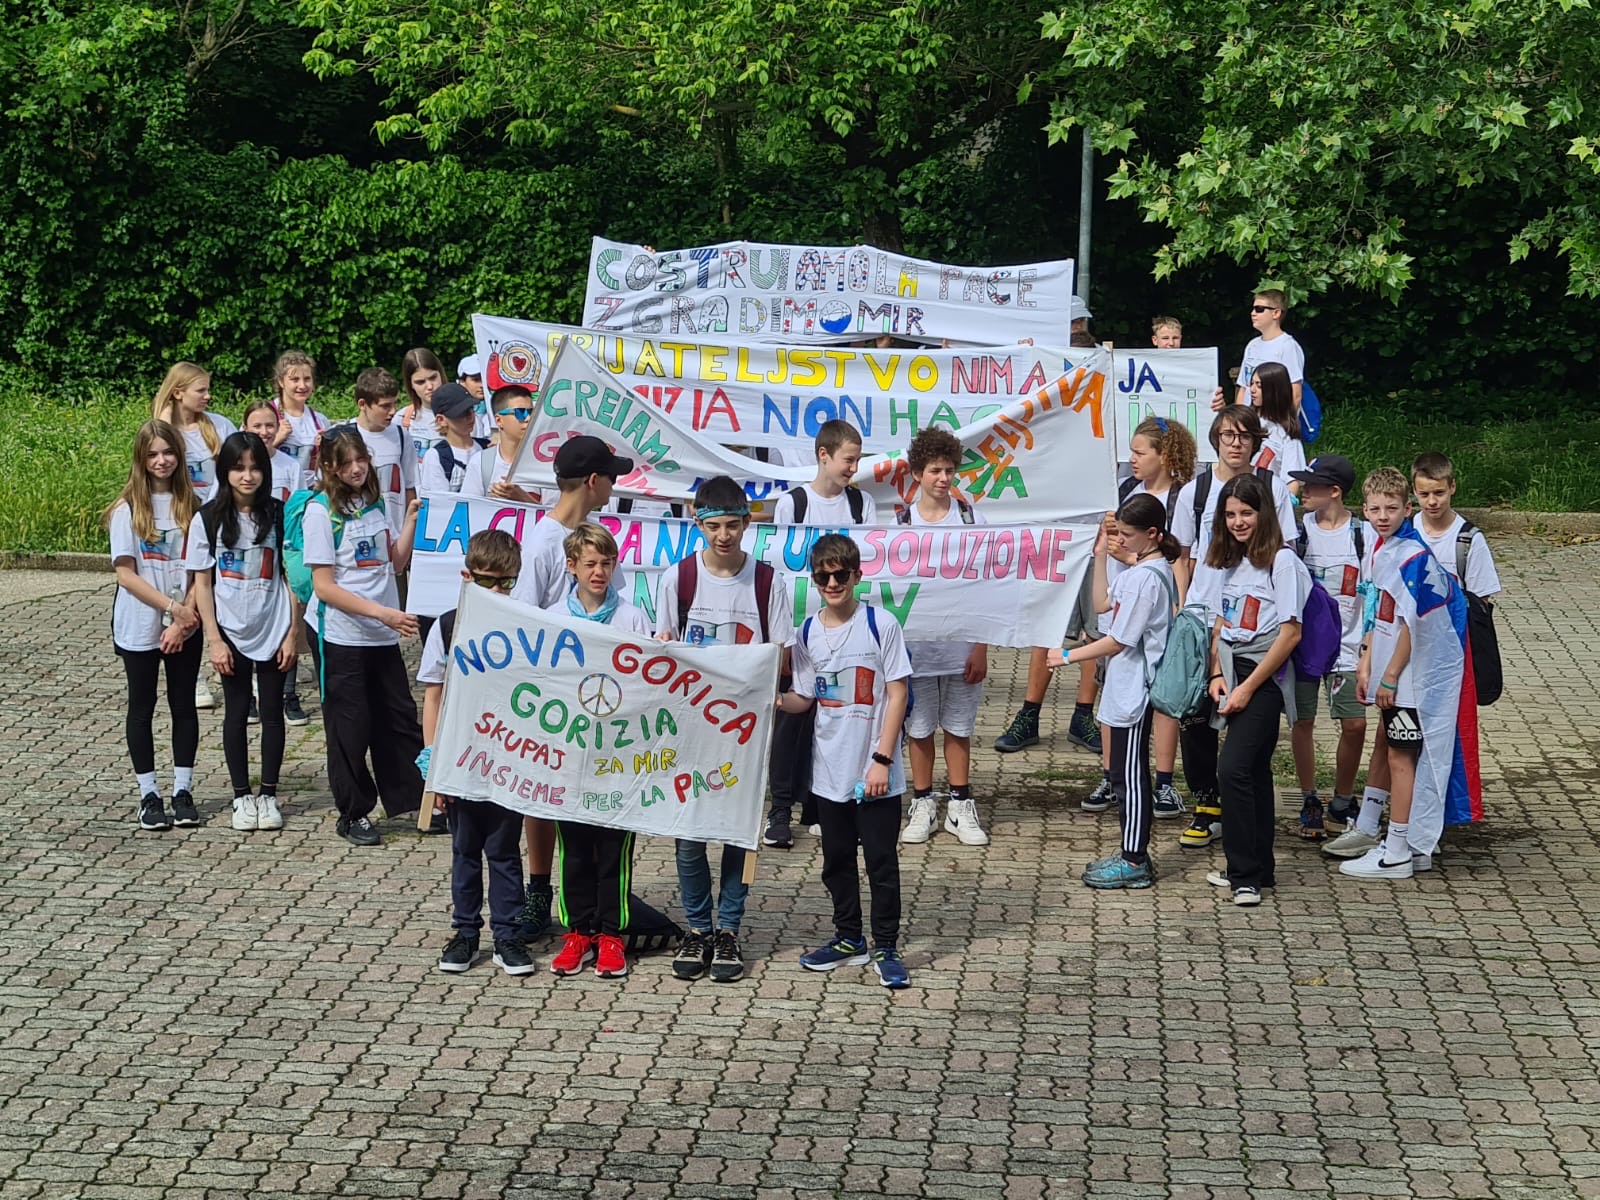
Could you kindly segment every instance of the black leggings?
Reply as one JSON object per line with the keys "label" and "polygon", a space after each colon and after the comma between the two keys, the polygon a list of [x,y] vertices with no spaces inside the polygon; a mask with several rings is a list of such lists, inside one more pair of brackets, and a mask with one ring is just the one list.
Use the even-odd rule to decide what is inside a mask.
{"label": "black leggings", "polygon": [[262,735],[261,739],[262,785],[277,785],[285,744],[283,672],[278,669],[275,658],[259,663],[244,657],[224,634],[223,639],[233,657],[233,674],[220,676],[224,695],[223,746],[231,782],[236,796],[251,793],[249,765],[247,720],[251,697],[251,679],[256,678]]}
{"label": "black leggings", "polygon": [[153,721],[160,677],[165,670],[167,699],[171,722],[172,755],[175,767],[192,768],[195,762],[199,738],[199,723],[195,705],[196,684],[199,676],[204,639],[196,630],[176,653],[167,656],[159,649],[132,652],[117,646],[116,651],[123,661],[128,688],[125,736],[135,774],[145,774],[155,771]]}
{"label": "black leggings", "polygon": [[[1274,832],[1276,793],[1273,784],[1272,759],[1284,713],[1284,696],[1278,684],[1270,678],[1254,691],[1244,710],[1228,715],[1227,735],[1219,758],[1218,775],[1222,799],[1222,820],[1227,873],[1232,886],[1270,887],[1275,885]],[[1256,669],[1256,661],[1235,659],[1236,678],[1245,679]]]}

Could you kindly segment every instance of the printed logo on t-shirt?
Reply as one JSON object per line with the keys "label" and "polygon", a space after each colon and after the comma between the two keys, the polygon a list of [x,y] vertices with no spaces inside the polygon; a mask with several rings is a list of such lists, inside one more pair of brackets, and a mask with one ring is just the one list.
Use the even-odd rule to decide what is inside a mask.
{"label": "printed logo on t-shirt", "polygon": [[1264,446],[1258,455],[1254,465],[1261,468],[1271,468],[1277,457],[1276,452],[1269,446]]}
{"label": "printed logo on t-shirt", "polygon": [[693,621],[687,626],[684,641],[691,646],[738,645],[751,644],[755,639],[755,631],[738,621],[717,622]]}
{"label": "printed logo on t-shirt", "polygon": [[188,469],[192,486],[198,490],[208,488],[216,482],[215,465],[215,460],[208,457],[203,459],[191,458],[188,463]]}
{"label": "printed logo on t-shirt", "polygon": [[400,463],[393,463],[384,468],[387,473],[387,481],[383,489],[386,495],[399,495],[402,490],[402,471]]}
{"label": "printed logo on t-shirt", "polygon": [[1377,607],[1376,620],[1381,623],[1392,623],[1395,618],[1396,603],[1394,597],[1388,591],[1382,591],[1380,595]]}
{"label": "printed logo on t-shirt", "polygon": [[1309,573],[1323,585],[1334,596],[1355,597],[1358,593],[1359,571],[1355,566],[1348,564],[1335,564],[1327,566],[1309,567]]}
{"label": "printed logo on t-shirt", "polygon": [[274,577],[276,566],[276,549],[270,542],[241,549],[222,549],[217,556],[217,569],[219,577],[234,581],[269,580]]}
{"label": "printed logo on t-shirt", "polygon": [[352,551],[355,567],[359,569],[371,569],[381,567],[388,558],[388,531],[381,531],[373,535],[360,537],[354,542]]}
{"label": "printed logo on t-shirt", "polygon": [[141,558],[147,562],[169,562],[184,558],[184,531],[175,528],[170,530],[160,532],[156,540],[152,541],[139,540]]}
{"label": "printed logo on t-shirt", "polygon": [[1244,595],[1225,600],[1223,617],[1226,624],[1232,627],[1253,632],[1257,630],[1260,605],[1259,597]]}
{"label": "printed logo on t-shirt", "polygon": [[874,706],[875,672],[869,667],[859,666],[841,671],[817,675],[815,679],[815,694],[819,704],[832,708],[864,706],[870,710]]}

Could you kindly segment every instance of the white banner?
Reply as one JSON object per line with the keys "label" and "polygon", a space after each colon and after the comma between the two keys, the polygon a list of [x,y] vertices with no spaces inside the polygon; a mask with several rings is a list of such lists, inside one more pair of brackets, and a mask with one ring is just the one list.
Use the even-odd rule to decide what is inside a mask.
{"label": "white banner", "polygon": [[846,342],[889,335],[912,340],[1012,346],[1026,337],[1042,344],[1066,340],[1073,289],[1073,262],[1065,260],[1001,267],[961,267],[921,260],[863,245],[821,247],[742,242],[666,251],[593,238],[582,324],[597,330],[693,338],[701,334],[780,342]]}
{"label": "white banner", "polygon": [[[1070,621],[1091,556],[1097,525],[1033,526],[852,527],[840,530],[754,523],[745,533],[743,548],[785,575],[794,600],[796,624],[819,610],[822,602],[809,581],[809,547],[824,532],[844,532],[860,544],[864,579],[858,594],[895,616],[912,640],[974,641],[1001,646],[1059,645]],[[522,542],[545,511],[501,501],[444,494],[423,496],[410,571],[407,611],[434,617],[456,604],[467,543],[480,530],[498,527]],[[682,558],[704,547],[704,538],[691,521],[597,514],[595,519],[612,531],[619,544],[619,565],[627,578],[627,598],[654,620],[660,577]]]}
{"label": "white banner", "polygon": [[658,642],[592,622],[542,613],[479,587],[462,588],[427,787],[438,794],[494,803],[527,815],[627,829],[656,836],[723,842],[754,850],[761,827],[780,650],[771,645],[698,648]]}
{"label": "white banner", "polygon": [[718,443],[781,449],[787,461],[813,462],[812,442],[820,425],[831,419],[846,419],[862,432],[866,452],[902,450],[918,430],[934,424],[957,430],[1037,391],[1069,369],[1068,356],[1084,353],[1023,345],[966,350],[800,346],[663,338],[602,332],[573,326],[474,314],[474,337],[490,389],[512,382],[538,389],[563,337],[569,337],[625,388]]}
{"label": "white banner", "polygon": [[[1089,522],[1116,505],[1115,466],[1105,420],[1111,354],[1099,349],[1086,355],[1083,363],[1035,392],[956,432],[965,449],[954,489],[961,498],[980,506],[991,523]],[[621,494],[670,499],[690,499],[704,479],[725,474],[742,484],[753,501],[765,501],[815,477],[815,467],[772,465],[729,449],[626,390],[571,340],[564,340],[548,370],[526,434],[507,478],[529,488],[554,486],[553,460],[561,444],[576,433],[598,436],[635,462],[635,470],[617,483]],[[855,481],[872,495],[884,520],[894,506],[914,499],[917,486],[901,451],[863,458]]]}
{"label": "white banner", "polygon": [[[1131,433],[1145,418],[1153,416],[1183,424],[1196,438],[1199,463],[1215,463],[1218,454],[1207,439],[1213,416],[1211,404],[1218,379],[1218,353],[1216,348],[1125,350],[1118,348],[1114,353],[1114,393],[1107,398],[1115,413],[1116,455],[1118,463],[1129,460]],[[1083,351],[1069,351],[1069,357]]]}

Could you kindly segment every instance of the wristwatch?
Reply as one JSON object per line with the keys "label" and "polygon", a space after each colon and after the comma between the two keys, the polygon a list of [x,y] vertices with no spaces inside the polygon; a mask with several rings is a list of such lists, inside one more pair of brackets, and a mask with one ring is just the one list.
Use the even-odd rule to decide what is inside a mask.
{"label": "wristwatch", "polygon": [[886,767],[891,767],[893,760],[888,756],[875,751],[871,754],[871,759],[875,764]]}

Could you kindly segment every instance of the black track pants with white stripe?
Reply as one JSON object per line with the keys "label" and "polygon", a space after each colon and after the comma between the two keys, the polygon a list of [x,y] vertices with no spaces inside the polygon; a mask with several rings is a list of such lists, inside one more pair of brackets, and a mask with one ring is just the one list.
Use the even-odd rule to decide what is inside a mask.
{"label": "black track pants with white stripe", "polygon": [[1153,710],[1148,705],[1135,724],[1128,728],[1109,727],[1111,736],[1111,782],[1121,807],[1124,856],[1135,860],[1143,858],[1147,851],[1153,819],[1153,785],[1150,763]]}

